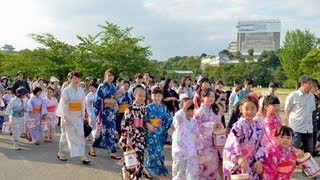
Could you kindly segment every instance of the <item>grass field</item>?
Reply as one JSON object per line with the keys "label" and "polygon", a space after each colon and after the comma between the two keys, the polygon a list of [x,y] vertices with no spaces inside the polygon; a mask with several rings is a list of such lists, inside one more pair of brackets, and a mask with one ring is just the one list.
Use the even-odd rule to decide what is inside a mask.
{"label": "grass field", "polygon": [[[279,99],[281,104],[280,105],[280,109],[282,110],[284,109],[284,105],[287,97],[293,90],[294,92],[294,89],[283,89],[281,88],[277,90],[275,94],[276,94]],[[260,95],[265,92],[268,92],[268,88],[253,88],[252,90],[258,95]]]}

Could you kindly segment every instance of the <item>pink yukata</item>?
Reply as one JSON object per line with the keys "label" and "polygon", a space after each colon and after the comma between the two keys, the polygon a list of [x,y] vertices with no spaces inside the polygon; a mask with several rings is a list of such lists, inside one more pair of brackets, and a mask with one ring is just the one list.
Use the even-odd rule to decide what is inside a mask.
{"label": "pink yukata", "polygon": [[58,102],[56,98],[52,96],[50,100],[48,97],[45,97],[43,101],[44,101],[44,106],[45,106],[44,110],[46,115],[46,119],[48,127],[48,133],[46,135],[47,137],[48,135],[51,140],[55,132],[55,128],[57,124],[58,120],[56,114],[57,109],[58,105]]}
{"label": "pink yukata", "polygon": [[258,161],[264,161],[266,157],[265,156],[265,143],[263,138],[264,134],[263,130],[261,126],[258,122],[254,121],[251,123],[244,118],[242,116],[233,126],[228,137],[224,148],[223,155],[223,172],[225,180],[230,180],[230,175],[235,174],[241,174],[242,170],[237,163],[237,157],[240,156],[245,157],[248,163],[248,167],[249,179],[251,180],[255,179],[259,179],[259,175],[253,170],[254,163]]}
{"label": "pink yukata", "polygon": [[[221,124],[221,117],[213,112],[212,108],[207,108],[205,105],[201,104],[201,106],[195,111],[195,115],[194,116],[198,125],[199,130],[200,134],[200,140],[203,144],[202,148],[199,152],[200,156],[202,156],[205,160],[205,161],[201,167],[199,174],[199,178],[205,180],[210,179],[214,179],[216,178],[216,174],[218,174],[218,167],[219,161],[218,150],[214,148],[213,139],[212,133],[214,125],[217,123]],[[212,122],[212,129],[209,129],[205,124],[209,122]]]}
{"label": "pink yukata", "polygon": [[185,113],[182,108],[181,110],[177,111],[173,119],[173,125],[175,129],[172,135],[172,155],[173,161],[172,172],[173,180],[195,180],[199,179],[199,170],[197,150],[201,148],[202,144],[199,140],[199,132],[197,124],[193,118],[187,120]]}
{"label": "pink yukata", "polygon": [[268,151],[269,147],[276,144],[277,143],[277,139],[275,136],[275,134],[278,128],[280,128],[282,124],[281,121],[280,116],[278,115],[273,115],[267,114],[262,125],[264,132],[264,138],[266,145],[267,149],[265,150]]}
{"label": "pink yukata", "polygon": [[264,170],[263,179],[270,180],[290,180],[291,176],[294,171],[296,167],[296,163],[297,157],[293,151],[296,149],[292,146],[290,146],[287,150],[280,147],[280,146],[277,142],[277,144],[270,146],[270,150],[267,154],[266,164],[265,162],[264,165]]}

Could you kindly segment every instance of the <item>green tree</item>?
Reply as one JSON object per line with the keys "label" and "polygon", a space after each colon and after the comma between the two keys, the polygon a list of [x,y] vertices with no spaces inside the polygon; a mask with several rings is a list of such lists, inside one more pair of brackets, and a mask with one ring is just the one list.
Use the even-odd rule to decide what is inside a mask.
{"label": "green tree", "polygon": [[318,79],[320,79],[320,70],[319,72],[320,64],[320,48],[318,48],[310,51],[305,58],[301,60],[300,65],[300,67],[303,72],[304,73],[312,76]]}
{"label": "green tree", "polygon": [[283,46],[280,51],[279,54],[280,60],[286,76],[287,77],[289,82],[286,84],[293,87],[296,84],[292,84],[293,82],[297,82],[298,78],[303,74],[302,70],[298,67],[300,67],[300,61],[306,56],[308,52],[316,47],[316,40],[315,35],[308,30],[302,31],[299,29],[296,30],[287,32],[284,39]]}
{"label": "green tree", "polygon": [[251,56],[252,58],[254,51],[253,49],[252,49],[248,49],[248,51],[247,51],[250,57]]}

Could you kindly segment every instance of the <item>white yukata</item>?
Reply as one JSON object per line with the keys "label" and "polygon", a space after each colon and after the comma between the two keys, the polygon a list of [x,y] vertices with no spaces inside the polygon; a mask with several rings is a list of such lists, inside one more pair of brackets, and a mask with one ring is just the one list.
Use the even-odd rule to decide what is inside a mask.
{"label": "white yukata", "polygon": [[46,119],[48,127],[48,132],[45,133],[45,136],[49,137],[53,138],[52,137],[55,133],[55,128],[58,122],[58,120],[56,116],[56,112],[58,107],[58,102],[56,98],[52,96],[50,100],[48,97],[46,97],[42,100],[44,101],[45,109]]}
{"label": "white yukata", "polygon": [[9,115],[10,119],[9,120],[11,124],[12,128],[12,139],[14,144],[18,143],[18,138],[22,135],[20,134],[24,132],[21,132],[21,124],[25,122],[24,115],[24,114],[28,112],[28,104],[26,99],[21,99],[17,97],[14,97],[14,98],[10,100],[8,105],[6,109],[6,114]]}
{"label": "white yukata", "polygon": [[86,97],[85,102],[86,109],[88,114],[89,124],[91,126],[93,133],[92,133],[95,139],[96,121],[96,117],[94,109],[93,104],[97,95],[95,94],[97,93],[89,92]]}
{"label": "white yukata", "polygon": [[[83,90],[79,86],[75,89],[70,85],[64,89],[61,96],[57,111],[57,116],[61,116],[61,136],[59,144],[59,153],[70,152],[70,157],[85,156],[85,141],[83,123],[84,116],[85,110],[85,94]],[[68,119],[70,124],[68,125],[65,124],[64,119],[66,116]]]}
{"label": "white yukata", "polygon": [[197,150],[201,149],[202,145],[199,139],[199,132],[197,124],[192,117],[189,121],[186,117],[185,113],[182,108],[181,110],[177,111],[173,119],[173,125],[175,129],[172,135],[172,153],[173,163],[172,170],[173,180],[195,180],[199,179],[199,170]]}

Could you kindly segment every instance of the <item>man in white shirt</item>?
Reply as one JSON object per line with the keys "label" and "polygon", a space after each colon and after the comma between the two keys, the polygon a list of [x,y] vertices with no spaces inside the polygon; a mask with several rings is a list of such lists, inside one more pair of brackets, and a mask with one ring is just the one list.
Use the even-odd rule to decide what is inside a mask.
{"label": "man in white shirt", "polygon": [[313,82],[311,77],[304,75],[299,78],[299,89],[289,94],[286,100],[285,107],[285,117],[284,124],[287,125],[293,129],[293,143],[296,148],[303,148],[304,152],[308,152],[313,153],[313,130],[312,117],[312,113],[316,108],[314,96],[311,92],[312,82]]}

